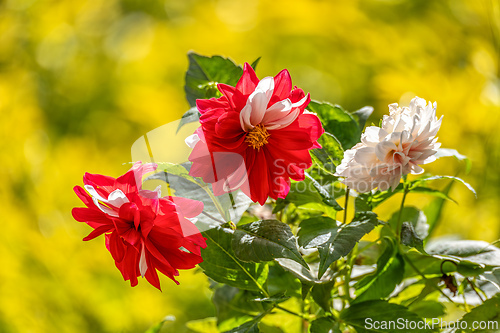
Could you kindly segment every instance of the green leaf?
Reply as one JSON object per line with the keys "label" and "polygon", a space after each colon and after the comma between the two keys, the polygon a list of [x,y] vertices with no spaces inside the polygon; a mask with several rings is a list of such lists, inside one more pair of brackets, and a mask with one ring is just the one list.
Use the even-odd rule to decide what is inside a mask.
{"label": "green leaf", "polygon": [[[187,163],[181,164],[177,164],[164,162],[160,162],[155,173],[147,177],[144,181],[152,181],[159,180],[165,182],[167,186],[167,191],[162,187],[163,195],[172,193],[176,196],[197,200],[203,202],[204,206],[203,213],[207,213],[220,221],[226,221],[230,219],[230,211],[232,208],[229,196],[225,195],[215,198],[218,203],[224,199],[225,203],[223,207],[225,210],[222,216],[213,199],[208,192],[212,193],[211,186],[206,184],[200,179],[190,176],[188,168],[192,165]],[[213,219],[201,213],[198,217],[197,227],[202,231],[221,224]],[[239,219],[240,215],[238,218],[232,219],[236,223]]]}
{"label": "green leaf", "polygon": [[292,203],[297,206],[299,206],[311,203],[317,203],[325,207],[325,210],[332,209],[338,211],[343,209],[335,200],[333,196],[322,186],[315,180],[312,177],[308,176],[303,181],[297,182],[292,182],[290,190],[284,201],[278,199],[277,203],[281,205]]}
{"label": "green leaf", "polygon": [[360,141],[361,134],[361,130],[358,124],[351,114],[346,111],[339,105],[332,105],[325,102],[311,101],[308,106],[307,109],[317,114],[321,121],[326,131],[334,135],[342,145],[343,149],[345,150],[350,148]]}
{"label": "green leaf", "polygon": [[196,107],[193,107],[186,111],[181,118],[177,129],[177,134],[181,128],[185,125],[189,123],[196,122],[198,122],[200,117],[200,113]]}
{"label": "green leaf", "polygon": [[258,64],[261,59],[261,57],[258,57],[257,59],[252,62],[251,66],[255,71]]}
{"label": "green leaf", "polygon": [[311,152],[313,159],[316,164],[316,167],[313,166],[314,169],[320,169],[316,173],[324,173],[331,176],[336,172],[336,168],[341,162],[343,158],[344,152],[341,143],[337,140],[335,136],[327,132],[326,132],[318,139],[318,143],[323,147],[316,149],[312,149]]}
{"label": "green leaf", "polygon": [[361,193],[355,198],[355,212],[371,211],[374,208],[371,202],[371,194]]}
{"label": "green leaf", "polygon": [[245,323],[240,326],[233,329],[229,331],[223,332],[226,333],[256,333],[260,332],[258,325],[262,318],[266,315],[267,315],[270,309],[269,309],[251,320]]}
{"label": "green leaf", "polygon": [[400,193],[404,191],[404,187],[403,184],[399,184],[397,188],[393,191],[394,190],[383,191],[379,191],[373,194],[371,193],[361,193],[356,197],[355,202],[356,208],[356,212],[361,211],[365,211],[372,210],[385,201],[394,195]]}
{"label": "green leaf", "polygon": [[[412,251],[408,252],[407,255],[422,273],[427,275],[429,274],[442,275],[443,272],[448,274],[454,272],[458,272],[465,276],[476,276],[500,266],[500,249],[490,245],[486,242],[480,241],[464,240],[460,241],[446,240],[441,240],[437,241],[429,242],[426,248],[428,255],[422,254]],[[412,269],[408,267],[407,272],[416,275]]]}
{"label": "green leaf", "polygon": [[157,163],[158,167],[154,173],[147,177],[144,181],[156,179],[161,179],[168,183],[168,174],[181,177],[194,183],[198,184],[198,181],[193,177],[189,175],[189,172],[183,165],[174,163],[164,162]]}
{"label": "green leaf", "polygon": [[[407,222],[411,225],[413,229],[409,230],[410,226],[406,226],[405,236],[412,237],[406,233],[414,231],[415,235],[414,236],[422,240],[426,238],[428,234],[428,228],[427,219],[425,215],[422,211],[415,207],[411,206],[405,206],[401,214],[401,219],[402,223]],[[399,217],[399,212],[395,212],[388,221],[388,224],[396,231],[397,224]],[[417,242],[419,240],[414,240]],[[410,239],[407,240],[410,241]]]}
{"label": "green leaf", "polygon": [[295,261],[301,264],[305,267],[309,267],[298,250],[296,239],[288,225],[276,220],[261,220],[263,221],[252,222],[238,227],[234,232],[234,236],[232,242],[232,248],[234,252],[239,259],[244,261],[257,262],[271,261],[277,258],[287,258]]}
{"label": "green leaf", "polygon": [[498,290],[500,290],[500,267],[494,269],[490,272],[488,272],[484,274],[483,275],[487,281],[491,282],[494,286],[495,285]]}
{"label": "green leaf", "polygon": [[343,210],[343,207],[342,207],[338,204],[333,196],[316,180],[312,177],[306,172],[304,172],[305,174],[306,179],[308,179],[310,183],[316,190],[318,192],[322,199],[322,203],[323,203],[333,208],[338,211]]}
{"label": "green leaf", "polygon": [[319,216],[302,221],[299,226],[300,228],[297,234],[298,238],[298,244],[306,249],[316,248],[332,240],[336,235],[339,228],[336,221],[331,218],[323,216]]}
{"label": "green leaf", "polygon": [[402,223],[401,234],[401,243],[404,245],[415,248],[421,252],[425,252],[424,248],[423,247],[423,241],[417,234],[413,226],[414,225],[409,222],[404,222]]}
{"label": "green leaf", "polygon": [[449,179],[454,180],[460,182],[468,188],[475,196],[477,199],[477,194],[474,188],[469,184],[460,178],[459,177],[451,176],[433,176],[431,177],[418,179],[412,184],[419,185],[430,181],[444,179]]}
{"label": "green leaf", "polygon": [[273,296],[267,297],[260,297],[252,299],[252,301],[256,302],[273,303],[281,303],[291,298],[291,296],[286,296],[286,292],[282,292]]}
{"label": "green leaf", "polygon": [[474,330],[474,332],[488,332],[495,333],[500,331],[500,294],[497,295],[478,306],[464,316],[461,321],[468,323],[469,330],[468,328],[462,332],[472,332],[473,324],[481,324],[485,325],[482,329]]}
{"label": "green leaf", "polygon": [[[234,221],[236,224],[253,201],[245,195],[239,190],[231,193],[231,195],[225,194],[215,197],[212,193],[211,185],[203,182],[200,178],[196,178],[189,175],[190,163],[177,164],[164,162],[159,162],[157,171],[145,179],[145,181],[160,180],[168,184],[169,188],[174,192],[175,196],[183,197],[203,202],[204,206],[203,214],[198,215],[197,227],[202,231],[206,230],[212,227],[219,225],[221,221]],[[222,213],[217,207],[216,202],[221,207]],[[213,216],[220,222],[214,221]],[[162,192],[167,192],[163,188]]]}
{"label": "green leaf", "polygon": [[303,302],[307,297],[309,293],[312,288],[312,286],[313,285],[302,282],[301,285],[301,296]]}
{"label": "green leaf", "polygon": [[[449,274],[460,270],[463,275],[468,276],[476,276],[483,273],[485,270],[485,265],[470,262],[458,257],[441,255],[427,255],[416,251],[410,250],[406,255],[419,270],[423,275],[440,276],[444,273]],[[411,277],[420,275],[412,267],[407,265],[405,268],[405,278]]]}
{"label": "green leaf", "polygon": [[412,312],[416,313],[418,315],[423,318],[438,318],[444,316],[446,313],[446,308],[444,304],[436,301],[428,300],[414,302],[407,308]]}
{"label": "green leaf", "polygon": [[[396,190],[379,191],[374,194],[370,193],[365,193],[359,194],[355,201],[356,203],[356,211],[367,210],[372,210],[396,194],[404,192],[404,187],[402,183],[397,186]],[[448,192],[430,188],[420,185],[426,183],[421,179],[412,182],[410,186],[410,192],[414,193],[427,194],[457,203],[453,199],[448,196]]]}
{"label": "green leaf", "polygon": [[[323,203],[323,200],[321,196],[313,186],[307,177],[304,181],[296,182],[292,182],[290,190],[285,199],[283,200],[285,205],[291,203],[297,206],[299,206],[313,202],[316,203]],[[276,203],[280,202],[279,198]]]}
{"label": "green leaf", "polygon": [[193,52],[188,52],[189,66],[185,78],[185,87],[186,97],[191,107],[196,106],[196,99],[206,99],[220,96],[217,87],[217,83],[224,83],[230,85],[235,86],[243,72],[242,66],[237,66],[234,62],[229,59],[218,56],[209,57],[200,55]]}
{"label": "green leaf", "polygon": [[[380,332],[403,332],[407,333],[416,332],[432,332],[436,331],[424,327],[423,319],[416,314],[410,311],[405,307],[397,304],[393,304],[382,300],[372,300],[354,304],[340,313],[340,319],[344,321],[355,328],[357,333]],[[420,327],[413,329],[408,325],[405,326],[406,319],[409,322],[414,322],[414,325],[420,325]]]}
{"label": "green leaf", "polygon": [[282,328],[281,328],[277,326],[268,325],[262,322],[260,322],[259,325],[259,329],[260,329],[262,333],[285,333]]}
{"label": "green leaf", "polygon": [[338,326],[339,326],[332,318],[328,317],[322,317],[312,321],[309,330],[310,333],[341,333],[341,331]]}
{"label": "green leaf", "polygon": [[323,275],[332,263],[342,257],[347,255],[354,247],[357,242],[366,234],[373,230],[373,228],[379,224],[376,213],[370,212],[364,212],[358,214],[352,222],[343,227],[326,243],[318,247],[320,257],[319,278]]}
{"label": "green leaf", "polygon": [[374,110],[373,107],[369,106],[365,106],[365,107],[351,113],[352,117],[356,120],[360,129],[363,130],[364,126],[365,126],[366,122]]}
{"label": "green leaf", "polygon": [[246,323],[245,323],[240,326],[225,332],[223,333],[256,333],[260,332],[258,325],[259,322],[253,320]]}
{"label": "green leaf", "polygon": [[195,332],[202,333],[220,333],[220,332],[217,328],[217,323],[216,325],[217,319],[214,317],[203,318],[205,319],[194,320],[190,321],[185,324],[187,328]]}
{"label": "green leaf", "polygon": [[233,236],[233,230],[219,227],[205,231],[203,235],[207,240],[207,247],[201,250],[201,254],[204,261],[198,265],[203,269],[205,274],[217,282],[224,283],[241,289],[257,291],[262,291],[268,274],[268,265],[243,262],[237,258],[231,247],[231,243]]}
{"label": "green leaf", "polygon": [[241,290],[237,288],[225,285],[215,290],[212,299],[216,309],[217,315],[217,323],[219,330],[226,331],[239,326],[252,319],[257,315],[265,310],[262,303],[256,302],[253,300],[260,295],[258,293],[246,290]]}
{"label": "green leaf", "polygon": [[492,267],[496,267],[500,266],[500,249],[484,241],[466,240],[440,240],[428,244],[427,251],[430,254],[445,255],[463,258],[468,261]]}
{"label": "green leaf", "polygon": [[238,327],[235,328],[225,332],[223,333],[256,333],[260,332],[259,327],[258,329],[258,324],[260,321],[260,317],[259,319],[255,319],[247,322]]}
{"label": "green leaf", "polygon": [[436,158],[447,157],[454,157],[458,160],[460,161],[464,161],[466,166],[466,175],[470,172],[472,164],[470,159],[466,156],[459,153],[457,150],[453,149],[443,148],[439,148],[436,153],[435,156]]}
{"label": "green leaf", "polygon": [[162,328],[163,327],[165,322],[173,322],[177,319],[173,316],[166,316],[162,321],[154,325],[148,329],[145,333],[160,333]]}
{"label": "green leaf", "polygon": [[332,290],[335,284],[335,280],[324,284],[318,284],[314,285],[311,291],[311,294],[314,300],[323,310],[327,312],[331,312],[331,307],[333,306],[333,302],[331,297],[332,295]]}
{"label": "green leaf", "polygon": [[[269,263],[269,271],[268,278],[266,282],[266,286],[268,291],[270,295],[285,294],[288,296],[296,297],[300,297],[301,293],[301,283],[296,277],[285,270],[277,263]],[[303,268],[303,266],[299,264],[297,265]]]}
{"label": "green leaf", "polygon": [[[393,298],[392,300],[398,299],[405,299],[399,304],[405,305],[409,304],[416,305],[424,301],[426,297],[433,293],[439,296],[439,292],[436,290],[436,286],[441,282],[442,275],[438,275],[438,276],[424,280],[423,279],[416,282],[405,288],[402,292],[398,294],[397,298]],[[411,297],[404,297],[404,293],[413,291],[411,289],[418,290],[418,293],[410,296]]]}
{"label": "green leaf", "polygon": [[389,238],[383,238],[386,244],[386,248],[377,262],[377,269],[375,273],[364,278],[356,284],[356,296],[355,303],[368,300],[385,298],[390,295],[397,285],[402,281],[404,273],[404,260],[399,253],[394,243],[394,241]]}
{"label": "green leaf", "polygon": [[282,268],[291,273],[296,277],[303,283],[308,284],[321,283],[321,281],[314,276],[317,276],[317,272],[315,272],[308,266],[307,268],[293,260],[284,258],[279,258],[275,260]]}
{"label": "green leaf", "polygon": [[378,240],[370,241],[365,241],[361,240],[358,244],[359,249],[363,249],[357,253],[356,261],[355,259],[357,265],[366,265],[371,266],[376,264],[379,258],[385,247],[383,243],[379,243]]}
{"label": "green leaf", "polygon": [[[443,209],[446,202],[443,198],[438,198],[431,202],[424,210],[426,217],[427,215],[429,227],[428,236],[430,238],[433,232],[439,224]],[[451,181],[449,183],[442,191],[443,194],[448,195],[455,182]]]}
{"label": "green leaf", "polygon": [[426,194],[430,195],[447,200],[452,202],[457,203],[454,199],[450,198],[446,192],[436,189],[421,186],[418,186],[410,188],[410,192],[413,193]]}

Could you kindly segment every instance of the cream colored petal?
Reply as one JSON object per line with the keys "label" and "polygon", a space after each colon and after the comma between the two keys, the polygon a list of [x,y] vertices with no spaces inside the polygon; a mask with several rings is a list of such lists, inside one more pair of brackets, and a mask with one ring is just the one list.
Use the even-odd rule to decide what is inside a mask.
{"label": "cream colored petal", "polygon": [[146,273],[148,268],[146,259],[145,254],[145,252],[144,243],[141,250],[141,252],[139,264],[139,268],[141,276],[144,277]]}

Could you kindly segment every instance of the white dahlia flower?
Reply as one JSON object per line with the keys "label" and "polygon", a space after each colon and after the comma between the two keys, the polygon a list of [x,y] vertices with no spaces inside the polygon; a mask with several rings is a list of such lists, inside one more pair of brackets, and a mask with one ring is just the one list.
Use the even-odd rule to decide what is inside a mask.
{"label": "white dahlia flower", "polygon": [[389,105],[390,116],[384,115],[381,127],[372,126],[367,127],[361,138],[361,142],[345,152],[343,160],[336,170],[336,175],[343,178],[342,182],[351,188],[361,192],[367,192],[376,188],[384,191],[390,188],[395,189],[398,185],[402,176],[409,174],[421,174],[424,170],[420,165],[430,163],[436,159],[435,154],[440,146],[436,136],[441,124],[442,117],[437,120],[436,113],[436,104],[427,103],[424,99],[416,97],[410,103],[409,107],[399,108],[397,103]]}

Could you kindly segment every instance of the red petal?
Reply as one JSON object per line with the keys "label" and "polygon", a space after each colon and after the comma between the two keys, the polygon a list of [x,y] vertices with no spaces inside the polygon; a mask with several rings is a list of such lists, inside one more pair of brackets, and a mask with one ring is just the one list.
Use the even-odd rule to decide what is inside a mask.
{"label": "red petal", "polygon": [[85,185],[92,185],[95,189],[102,197],[107,198],[109,194],[116,188],[116,179],[112,177],[106,176],[105,175],[85,173],[83,180]]}
{"label": "red petal", "polygon": [[290,179],[280,178],[279,185],[277,186],[279,186],[274,193],[276,193],[278,199],[279,198],[284,199],[287,195],[289,193],[290,187]]}
{"label": "red petal", "polygon": [[269,193],[268,174],[268,167],[267,163],[266,158],[263,152],[256,152],[255,155],[255,161],[253,167],[249,172],[249,177],[251,197],[252,201],[258,202],[262,205],[264,205],[267,199]]}
{"label": "red petal", "polygon": [[[309,168],[312,164],[311,158],[310,154],[308,150],[286,150],[281,148],[281,146],[267,145],[266,147],[270,155],[272,160],[277,160],[284,163],[285,167],[285,171],[280,172],[288,172],[286,169],[289,164],[294,164],[303,169]],[[272,168],[279,168],[279,164],[272,163]]]}
{"label": "red petal", "polygon": [[110,186],[112,187],[115,183],[116,179],[112,177],[98,174],[85,173],[83,180],[84,180],[84,184],[89,185],[91,185],[95,187],[97,186],[101,187]]}
{"label": "red petal", "polygon": [[73,189],[76,194],[85,205],[90,208],[94,208],[98,209],[93,202],[92,198],[91,197],[83,188],[79,186],[75,186]]}
{"label": "red petal", "polygon": [[235,112],[227,112],[219,117],[218,121],[215,125],[215,134],[221,138],[233,140],[237,139],[245,134],[245,132],[241,126],[239,113]]}
{"label": "red petal", "polygon": [[113,218],[112,221],[113,219],[114,226],[118,234],[118,235],[122,235],[126,233],[128,230],[132,228],[132,226],[131,222],[125,220],[120,218]]}
{"label": "red petal", "polygon": [[305,175],[304,170],[306,169],[301,168],[301,167],[294,164],[290,164],[289,167],[289,171],[288,173],[290,178],[296,181],[302,181],[305,179]]}
{"label": "red petal", "polygon": [[215,126],[215,133],[217,136],[217,138],[212,138],[213,141],[212,144],[214,146],[220,147],[226,150],[237,152],[241,152],[245,148],[244,143],[246,132],[245,133],[241,127],[239,118],[239,114],[235,112],[228,112],[219,118],[219,122]]}
{"label": "red petal", "polygon": [[119,263],[124,259],[125,255],[126,247],[121,238],[119,237],[117,232],[113,232],[110,236],[109,241],[109,247],[110,253],[111,253],[114,260]]}
{"label": "red petal", "polygon": [[[150,259],[147,266],[151,263],[151,265],[146,272],[146,277],[151,284],[159,289],[159,281],[154,280],[158,278],[156,271],[152,272],[149,272],[150,269],[157,269],[178,284],[180,283],[173,277],[179,275],[178,271],[170,264],[165,255],[161,253],[157,247],[151,242],[148,239],[145,243],[147,251],[151,255],[146,257]],[[170,251],[164,254],[170,255]],[[177,248],[175,251],[179,251]],[[150,276],[151,280],[148,278]],[[148,271],[150,275],[148,275]]]}
{"label": "red petal", "polygon": [[133,228],[129,228],[128,230],[121,234],[120,235],[121,239],[122,238],[128,243],[133,246],[138,247],[142,238],[140,232]]}
{"label": "red petal", "polygon": [[231,109],[235,111],[239,111],[245,106],[247,98],[239,91],[234,87],[230,86],[226,84],[218,84],[217,86],[220,92],[226,97],[228,102]]}
{"label": "red petal", "polygon": [[116,267],[120,270],[124,279],[130,281],[132,287],[137,285],[138,283],[137,277],[140,276],[139,267],[139,260],[140,254],[137,249],[131,246],[127,246],[125,256],[121,262],[115,262]]}
{"label": "red petal", "polygon": [[144,175],[157,169],[157,165],[154,163],[147,163],[143,164],[139,161],[134,164],[129,171],[128,171],[123,175],[117,178],[115,188],[119,188],[126,194],[132,193],[136,191],[141,188],[142,183],[142,179]]}
{"label": "red petal", "polygon": [[[295,103],[301,100],[305,95],[304,91],[302,89],[298,88],[295,87],[292,91],[289,97],[292,103]],[[305,105],[304,108],[309,102],[308,100],[308,102],[303,105]]]}
{"label": "red petal", "polygon": [[292,83],[290,75],[287,69],[284,69],[274,77],[274,89],[273,94],[268,105],[269,107],[279,101],[289,98],[290,93],[292,88]]}
{"label": "red petal", "polygon": [[176,206],[180,209],[181,213],[181,215],[185,217],[192,218],[198,216],[203,210],[204,206],[203,202],[186,198],[180,197],[169,197],[168,199],[174,202]]}
{"label": "red petal", "polygon": [[101,235],[102,234],[113,230],[113,228],[112,226],[104,225],[102,226],[101,226],[92,231],[89,235],[84,238],[83,237],[83,241],[88,241],[93,239]]}
{"label": "red petal", "polygon": [[[155,266],[147,256],[146,260],[148,267],[145,274],[145,276],[146,280],[153,286],[159,290],[161,291],[161,287],[159,279]],[[179,284],[178,282],[174,280],[177,284]]]}
{"label": "red petal", "polygon": [[142,175],[138,174],[136,174],[134,170],[131,169],[128,171],[123,175],[118,178],[114,189],[112,190],[118,189],[122,190],[125,194],[128,194],[136,192],[140,189],[142,182]]}
{"label": "red petal", "polygon": [[244,64],[244,65],[242,78],[241,76],[236,86],[236,89],[240,91],[244,96],[247,96],[251,94],[255,89],[259,82],[259,80],[255,73],[254,69],[247,63]]}
{"label": "red petal", "polygon": [[[205,240],[201,235],[197,227],[190,221],[186,219],[180,219],[179,222],[181,226],[182,234],[185,238],[189,238],[190,241],[195,242],[196,245],[202,246],[206,246],[206,244]],[[193,251],[194,252],[197,250]]]}
{"label": "red petal", "polygon": [[99,210],[90,208],[84,208],[78,207],[72,209],[72,215],[74,219],[80,222],[94,222],[100,224],[113,225],[112,220],[108,218],[106,214]]}
{"label": "red petal", "polygon": [[279,147],[284,150],[298,150],[311,149],[313,144],[315,140],[311,140],[311,135],[305,130],[298,128],[292,124],[284,129],[279,130],[269,131],[270,136],[269,139],[269,145],[273,145]]}
{"label": "red petal", "polygon": [[221,108],[214,108],[209,110],[208,110],[203,114],[201,115],[199,120],[201,124],[205,135],[205,133],[211,135],[213,131],[213,129],[218,121],[219,118],[225,113],[226,113],[226,110]]}
{"label": "red petal", "polygon": [[304,128],[308,128],[310,131],[310,137],[311,141],[315,141],[325,132],[319,119],[315,114],[310,114],[306,113],[304,114],[303,114],[298,117],[298,121],[299,127]]}
{"label": "red petal", "polygon": [[206,112],[211,110],[214,109],[226,109],[228,106],[228,102],[226,98],[224,97],[220,97],[222,98],[198,99],[196,101],[196,105],[198,110],[201,114],[203,116]]}

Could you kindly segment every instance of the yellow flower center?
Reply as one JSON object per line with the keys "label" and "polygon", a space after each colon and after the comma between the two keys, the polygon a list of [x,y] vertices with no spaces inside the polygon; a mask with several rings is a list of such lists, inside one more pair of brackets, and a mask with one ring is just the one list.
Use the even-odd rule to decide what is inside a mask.
{"label": "yellow flower center", "polygon": [[268,143],[268,139],[270,135],[267,130],[262,124],[258,124],[252,129],[247,133],[245,140],[251,147],[255,149],[259,149],[263,146]]}

